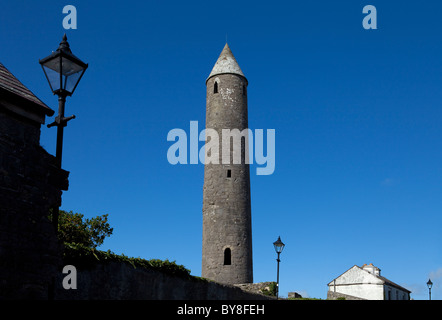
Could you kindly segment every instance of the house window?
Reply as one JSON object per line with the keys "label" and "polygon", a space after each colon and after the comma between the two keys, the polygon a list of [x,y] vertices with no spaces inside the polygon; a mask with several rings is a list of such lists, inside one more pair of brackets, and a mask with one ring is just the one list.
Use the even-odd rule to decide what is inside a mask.
{"label": "house window", "polygon": [[227,172],[226,176],[227,178],[231,178],[231,169],[228,169]]}
{"label": "house window", "polygon": [[224,265],[231,265],[231,250],[230,248],[226,248],[224,251]]}
{"label": "house window", "polygon": [[218,93],[218,84],[215,80],[214,87],[214,92],[215,94]]}

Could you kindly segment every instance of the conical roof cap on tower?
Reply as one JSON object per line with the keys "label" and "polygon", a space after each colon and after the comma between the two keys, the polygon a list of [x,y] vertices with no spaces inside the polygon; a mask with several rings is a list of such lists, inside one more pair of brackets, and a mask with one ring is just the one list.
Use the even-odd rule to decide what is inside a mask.
{"label": "conical roof cap on tower", "polygon": [[230,48],[226,42],[226,44],[221,53],[210,74],[206,81],[212,77],[216,75],[223,74],[236,74],[246,78],[238,64]]}

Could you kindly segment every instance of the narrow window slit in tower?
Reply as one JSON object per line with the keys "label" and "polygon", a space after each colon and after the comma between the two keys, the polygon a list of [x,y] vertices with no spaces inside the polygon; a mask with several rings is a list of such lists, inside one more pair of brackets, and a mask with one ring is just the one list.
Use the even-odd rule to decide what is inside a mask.
{"label": "narrow window slit in tower", "polygon": [[231,265],[231,250],[230,248],[226,248],[224,251],[224,265]]}
{"label": "narrow window slit in tower", "polygon": [[246,89],[246,87],[244,84],[243,87],[243,94],[245,97],[247,93]]}
{"label": "narrow window slit in tower", "polygon": [[216,81],[214,84],[214,92],[215,94],[218,93],[218,84]]}
{"label": "narrow window slit in tower", "polygon": [[227,178],[231,178],[231,169],[228,169],[227,172],[226,178],[227,176]]}

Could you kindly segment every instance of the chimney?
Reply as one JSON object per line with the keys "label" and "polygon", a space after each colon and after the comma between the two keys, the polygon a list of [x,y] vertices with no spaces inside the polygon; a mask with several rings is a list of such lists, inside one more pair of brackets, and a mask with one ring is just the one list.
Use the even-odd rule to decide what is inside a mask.
{"label": "chimney", "polygon": [[372,263],[368,264],[364,264],[362,267],[362,269],[373,274],[377,276],[380,276],[380,269],[372,264]]}

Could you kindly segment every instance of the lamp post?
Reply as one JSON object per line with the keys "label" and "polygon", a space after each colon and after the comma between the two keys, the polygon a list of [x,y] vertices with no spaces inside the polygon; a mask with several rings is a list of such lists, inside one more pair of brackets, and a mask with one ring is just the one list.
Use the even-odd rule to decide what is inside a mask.
{"label": "lamp post", "polygon": [[277,254],[277,282],[276,295],[277,300],[279,296],[279,271],[280,255],[283,250],[285,246],[285,245],[281,240],[279,236],[278,239],[278,240],[273,243],[273,245]]}
{"label": "lamp post", "polygon": [[429,279],[427,283],[427,286],[429,290],[429,300],[431,300],[431,289],[433,285],[433,282],[432,284],[431,279]]}
{"label": "lamp post", "polygon": [[[74,119],[74,115],[68,117],[64,117],[66,96],[72,96],[88,65],[72,54],[67,38],[65,33],[62,40],[57,50],[45,58],[39,60],[45,75],[53,94],[58,96],[58,100],[59,104],[58,113],[53,123],[47,125],[47,127],[57,126],[56,161],[57,167],[61,169],[62,159],[63,135],[63,130],[69,120]],[[58,224],[59,208],[57,204],[53,209],[53,213],[52,218],[56,234],[58,230]]]}

